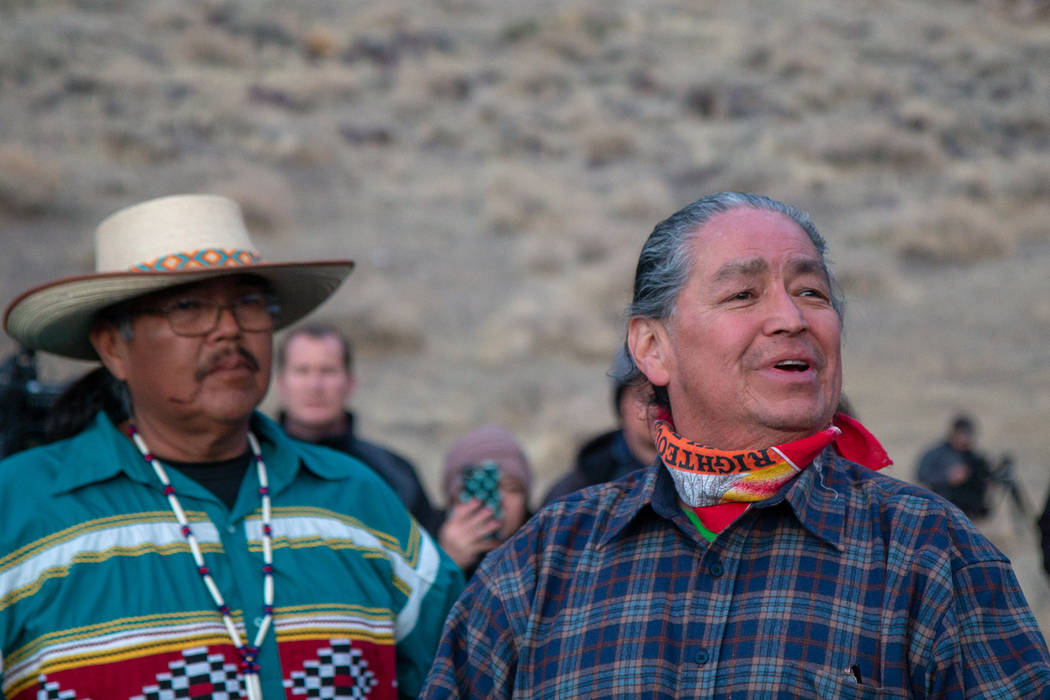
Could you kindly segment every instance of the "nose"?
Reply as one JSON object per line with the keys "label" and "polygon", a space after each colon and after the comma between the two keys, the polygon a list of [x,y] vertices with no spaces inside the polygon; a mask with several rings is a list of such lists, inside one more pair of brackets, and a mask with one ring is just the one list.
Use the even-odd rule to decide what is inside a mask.
{"label": "nose", "polygon": [[767,334],[774,334],[781,333],[791,335],[796,335],[803,332],[809,328],[805,314],[796,297],[785,289],[779,289],[769,295],[768,302],[768,315],[766,319],[764,329]]}
{"label": "nose", "polygon": [[219,306],[218,311],[218,317],[213,335],[218,334],[222,337],[235,336],[240,335],[241,331],[240,327],[235,317],[232,304],[224,304]]}

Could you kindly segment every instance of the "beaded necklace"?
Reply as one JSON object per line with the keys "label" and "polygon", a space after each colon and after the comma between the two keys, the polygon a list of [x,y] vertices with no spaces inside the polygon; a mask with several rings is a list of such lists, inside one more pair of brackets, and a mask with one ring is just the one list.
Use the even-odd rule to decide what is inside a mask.
{"label": "beaded necklace", "polygon": [[226,603],[206,566],[200,547],[163,466],[149,450],[134,425],[129,425],[128,432],[146,462],[151,465],[163,485],[165,494],[191,552],[199,573],[216,606],[231,639],[241,656],[239,667],[244,678],[249,700],[263,700],[257,659],[260,647],[272,622],[274,593],[272,554],[271,504],[266,470],[257,438],[249,431],[247,435],[257,468],[262,515],[263,551],[263,577],[264,618],[260,624],[252,645],[243,643]]}

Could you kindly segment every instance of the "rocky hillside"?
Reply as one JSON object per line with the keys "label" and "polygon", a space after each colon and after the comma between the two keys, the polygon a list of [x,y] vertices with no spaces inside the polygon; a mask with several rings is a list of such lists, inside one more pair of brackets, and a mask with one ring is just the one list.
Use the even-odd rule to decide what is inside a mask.
{"label": "rocky hillside", "polygon": [[[433,488],[443,452],[457,435],[484,422],[500,422],[519,434],[535,463],[540,491],[569,464],[579,441],[611,423],[605,368],[620,338],[637,250],[655,222],[703,193],[731,189],[762,192],[807,208],[826,237],[849,300],[846,388],[861,417],[897,459],[896,475],[911,479],[917,454],[961,408],[978,416],[986,449],[1014,454],[1025,495],[1041,508],[1050,480],[1050,9],[1046,0],[942,0],[699,2],[407,0],[274,2],[259,0],[5,0],[0,6],[0,292],[5,303],[31,284],[90,269],[93,224],[120,206],[163,194],[210,190],[241,201],[264,253],[274,260],[348,256],[360,263],[346,286],[319,313],[347,330],[357,343],[361,384],[357,402],[366,434],[411,455]],[[1050,630],[1050,592],[1027,520],[1017,529],[1006,506],[982,526],[1013,559],[1029,596]],[[49,359],[44,369],[56,380],[83,369]]]}

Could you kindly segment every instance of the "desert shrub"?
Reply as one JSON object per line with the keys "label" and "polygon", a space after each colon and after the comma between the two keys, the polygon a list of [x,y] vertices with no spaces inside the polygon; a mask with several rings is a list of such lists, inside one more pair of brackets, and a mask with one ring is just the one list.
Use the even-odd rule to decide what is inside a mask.
{"label": "desert shrub", "polygon": [[392,101],[398,116],[408,119],[418,119],[434,109],[435,100],[457,102],[468,100],[473,86],[473,77],[465,64],[455,59],[439,54],[430,54],[411,61],[402,61],[397,68],[397,80],[392,93]]}
{"label": "desert shrub", "polygon": [[338,52],[340,47],[340,40],[337,34],[329,27],[314,27],[303,33],[302,40],[303,53],[310,59],[317,61],[330,58]]}
{"label": "desert shrub", "polygon": [[243,211],[248,228],[254,233],[269,234],[281,232],[290,228],[294,218],[295,196],[286,179],[277,171],[257,166],[246,165],[240,167],[232,177],[213,187],[213,191],[233,199],[239,203]]}
{"label": "desert shrub", "polygon": [[190,63],[229,68],[238,68],[247,65],[253,53],[251,45],[246,37],[233,35],[223,30],[212,27],[197,25],[188,30],[179,41],[177,49],[178,55]]}
{"label": "desert shrub", "polygon": [[955,118],[953,111],[943,104],[923,96],[912,96],[899,103],[896,108],[897,118],[902,125],[913,131],[922,132],[936,133],[950,126]]}
{"label": "desert shrub", "polygon": [[[613,274],[603,266],[592,269],[581,270],[570,278],[525,288],[485,320],[480,329],[478,351],[480,359],[487,364],[498,365],[543,353],[555,354],[593,362],[606,362],[610,351],[621,340],[616,312],[629,301],[630,271],[620,270]],[[609,315],[594,314],[592,308],[605,308],[611,310]]]}
{"label": "desert shrub", "polygon": [[1014,231],[991,214],[986,207],[978,206],[968,200],[952,199],[915,209],[911,215],[906,215],[888,233],[888,242],[901,257],[912,260],[930,262],[971,263],[986,259],[1003,257],[1013,251],[1016,237]]}
{"label": "desert shrub", "polygon": [[640,222],[644,231],[647,226],[651,227],[674,211],[674,203],[669,186],[657,178],[630,183],[614,190],[606,197],[608,207],[617,218]]}
{"label": "desert shrub", "polygon": [[838,167],[851,168],[874,166],[908,169],[933,167],[941,161],[940,153],[935,141],[925,135],[899,129],[887,124],[863,124],[851,129],[842,129],[829,134],[825,132],[815,135],[813,148],[818,158]]}
{"label": "desert shrub", "polygon": [[1050,241],[1050,200],[1041,202],[1034,202],[1018,207],[1011,220],[1020,240]]}
{"label": "desert shrub", "polygon": [[39,157],[22,146],[0,144],[0,209],[21,216],[40,214],[53,205],[61,184],[61,174],[58,166]]}
{"label": "desert shrub", "polygon": [[511,96],[545,101],[566,97],[572,93],[575,86],[572,71],[550,54],[545,52],[533,50],[520,50],[521,60],[510,63],[506,68],[505,88]]}
{"label": "desert shrub", "polygon": [[1050,18],[1050,0],[982,0],[981,4],[992,11],[1001,13],[1013,19],[1020,21],[1027,21]]}
{"label": "desert shrub", "polygon": [[1026,153],[1019,157],[1008,169],[1004,175],[1002,189],[1003,193],[1013,199],[1023,203],[1034,202],[1050,202],[1050,159],[1045,152],[1041,154]]}
{"label": "desert shrub", "polygon": [[589,167],[598,167],[624,160],[636,152],[636,137],[632,130],[625,127],[598,123],[590,125],[584,129],[581,136],[585,160]]}
{"label": "desert shrub", "polygon": [[685,113],[705,119],[740,119],[758,116],[775,110],[769,99],[758,86],[736,81],[719,81],[695,83],[686,87],[682,96],[682,105]]}
{"label": "desert shrub", "polygon": [[574,189],[571,185],[536,168],[514,163],[499,163],[490,167],[487,176],[487,191],[485,199],[484,214],[488,228],[498,233],[523,233],[533,230],[541,232],[546,228],[543,224],[547,219],[555,216],[568,217]]}

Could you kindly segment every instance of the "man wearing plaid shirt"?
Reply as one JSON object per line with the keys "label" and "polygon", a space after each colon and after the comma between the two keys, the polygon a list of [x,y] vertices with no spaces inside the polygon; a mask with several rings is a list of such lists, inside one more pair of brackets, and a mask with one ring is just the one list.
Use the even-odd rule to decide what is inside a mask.
{"label": "man wearing plaid shirt", "polygon": [[1006,558],[944,499],[876,471],[891,462],[879,444],[857,420],[836,411],[841,389],[841,303],[825,261],[825,243],[803,211],[764,197],[726,192],[702,198],[657,225],[640,253],[627,337],[636,379],[651,386],[653,430],[659,456],[650,469],[570,495],[546,508],[486,560],[450,614],[422,698],[800,698],[1050,698],[1050,654]]}

